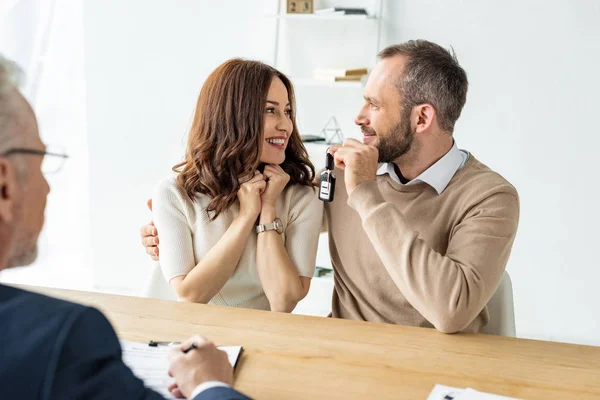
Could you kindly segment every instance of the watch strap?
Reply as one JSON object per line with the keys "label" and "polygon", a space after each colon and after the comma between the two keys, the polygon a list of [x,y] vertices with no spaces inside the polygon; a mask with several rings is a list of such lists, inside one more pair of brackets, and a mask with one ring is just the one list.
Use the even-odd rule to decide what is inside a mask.
{"label": "watch strap", "polygon": [[266,232],[264,231],[276,230],[275,221],[272,222],[267,224],[260,224],[256,226],[256,232],[259,233]]}

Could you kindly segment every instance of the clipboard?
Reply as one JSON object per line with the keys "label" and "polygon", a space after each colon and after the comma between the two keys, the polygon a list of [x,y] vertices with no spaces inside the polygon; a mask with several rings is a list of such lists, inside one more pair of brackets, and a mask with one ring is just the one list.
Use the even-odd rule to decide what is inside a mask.
{"label": "clipboard", "polygon": [[[176,342],[158,342],[152,341],[148,343],[120,340],[122,351],[123,362],[129,367],[136,376],[144,382],[145,386],[159,393],[168,399],[175,399],[168,390],[169,385],[175,380],[168,375],[169,364],[168,357],[169,347],[180,343]],[[237,365],[243,350],[242,346],[218,346],[219,349],[226,352],[230,363],[235,371]]]}

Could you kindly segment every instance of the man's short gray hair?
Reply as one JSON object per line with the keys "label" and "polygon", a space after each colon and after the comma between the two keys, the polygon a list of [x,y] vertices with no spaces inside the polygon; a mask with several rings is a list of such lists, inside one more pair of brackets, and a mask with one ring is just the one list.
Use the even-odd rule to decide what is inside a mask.
{"label": "man's short gray hair", "polygon": [[387,47],[379,53],[379,58],[384,59],[399,55],[406,56],[408,60],[403,71],[403,76],[398,77],[397,86],[403,98],[404,106],[410,108],[420,104],[428,103],[433,106],[437,114],[438,122],[442,130],[452,133],[466,101],[468,86],[468,81],[466,72],[459,64],[454,51],[449,51],[434,43],[424,40],[412,40],[404,43]]}
{"label": "man's short gray hair", "polygon": [[5,150],[9,142],[14,141],[15,137],[11,137],[11,120],[13,120],[15,111],[10,105],[10,97],[14,95],[14,89],[19,89],[23,81],[24,74],[21,68],[14,62],[0,54],[0,152]]}
{"label": "man's short gray hair", "polygon": [[13,61],[6,58],[0,53],[0,95],[4,94],[12,88],[19,89],[21,85],[23,80],[24,74],[20,67]]}

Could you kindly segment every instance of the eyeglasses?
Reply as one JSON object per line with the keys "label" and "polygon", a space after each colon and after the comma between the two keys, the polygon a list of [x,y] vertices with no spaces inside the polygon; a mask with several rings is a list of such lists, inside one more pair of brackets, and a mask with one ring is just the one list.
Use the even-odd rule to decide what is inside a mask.
{"label": "eyeglasses", "polygon": [[44,157],[42,162],[41,171],[45,174],[50,174],[58,172],[63,166],[66,160],[69,156],[60,148],[52,147],[47,147],[46,150],[41,150],[26,148],[16,148],[10,149],[0,155],[2,157],[6,157],[17,154],[24,154],[39,155]]}

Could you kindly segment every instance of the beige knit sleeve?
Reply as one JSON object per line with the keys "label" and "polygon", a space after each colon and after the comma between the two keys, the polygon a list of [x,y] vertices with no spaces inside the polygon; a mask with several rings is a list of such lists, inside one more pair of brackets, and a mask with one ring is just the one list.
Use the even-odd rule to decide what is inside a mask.
{"label": "beige knit sleeve", "polygon": [[491,298],[501,280],[517,230],[519,211],[518,197],[514,191],[499,189],[483,193],[452,231],[446,254],[442,255],[433,250],[411,227],[399,209],[384,200],[375,181],[361,184],[350,195],[348,203],[361,216],[363,227],[390,276],[411,305],[440,331],[449,333],[463,330],[474,320]]}
{"label": "beige knit sleeve", "polygon": [[153,198],[153,214],[154,222],[159,234],[159,241],[160,263],[163,274],[167,282],[178,276],[185,276],[196,266],[193,248],[192,231],[187,217],[188,209],[184,190],[178,187],[174,179],[170,178],[160,182],[154,189]]}
{"label": "beige knit sleeve", "polygon": [[295,192],[291,199],[288,221],[285,233],[285,247],[290,259],[298,271],[299,275],[312,278],[315,269],[317,249],[323,217],[323,202],[318,199],[317,192],[313,188],[304,186],[298,186],[298,188],[294,188]]}

